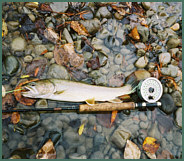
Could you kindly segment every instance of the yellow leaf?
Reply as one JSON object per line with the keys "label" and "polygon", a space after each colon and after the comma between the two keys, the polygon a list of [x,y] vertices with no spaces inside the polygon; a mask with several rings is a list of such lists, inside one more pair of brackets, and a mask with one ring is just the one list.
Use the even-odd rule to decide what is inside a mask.
{"label": "yellow leaf", "polygon": [[31,76],[29,75],[23,75],[19,77],[21,78],[24,79],[22,78],[27,78]]}
{"label": "yellow leaf", "polygon": [[160,145],[158,142],[157,144],[157,140],[155,138],[151,137],[146,137],[143,143],[143,148],[145,151],[150,153],[153,154],[157,151]]}
{"label": "yellow leaf", "polygon": [[82,35],[89,36],[89,34],[87,30],[82,24],[77,21],[72,21],[71,24],[71,28],[77,32],[79,34],[77,35]]}
{"label": "yellow leaf", "polygon": [[79,128],[78,133],[80,135],[82,135],[84,128],[85,123],[82,123]]}
{"label": "yellow leaf", "polygon": [[8,30],[6,22],[5,22],[3,18],[2,23],[2,37],[6,36],[8,34]]}

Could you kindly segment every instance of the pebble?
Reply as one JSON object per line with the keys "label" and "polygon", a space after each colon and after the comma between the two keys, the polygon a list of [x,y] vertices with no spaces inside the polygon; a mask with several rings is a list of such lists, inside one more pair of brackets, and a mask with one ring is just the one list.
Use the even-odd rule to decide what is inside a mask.
{"label": "pebble", "polygon": [[123,58],[122,53],[121,55],[120,53],[116,55],[114,59],[114,62],[118,65],[120,65],[122,62]]}
{"label": "pebble", "polygon": [[173,138],[173,143],[178,146],[182,146],[182,134],[180,132],[176,131],[174,133],[173,131],[173,136],[174,140]]}
{"label": "pebble", "polygon": [[97,134],[94,138],[94,145],[95,147],[99,147],[101,145],[105,143],[105,137],[101,134]]}
{"label": "pebble", "polygon": [[102,152],[101,151],[97,151],[95,152],[91,155],[90,159],[104,159],[104,156]]}
{"label": "pebble", "polygon": [[146,66],[148,63],[148,58],[144,56],[141,57],[136,61],[135,66],[138,68],[142,68],[146,67]]}
{"label": "pebble", "polygon": [[45,130],[44,127],[39,127],[37,130],[37,135],[39,136],[43,136],[45,134]]}
{"label": "pebble", "polygon": [[167,67],[162,67],[161,69],[161,73],[164,75],[169,75],[167,76],[171,75],[171,69]]}
{"label": "pebble", "polygon": [[180,27],[179,23],[175,23],[172,27],[171,25],[171,29],[174,31],[178,31],[180,28]]}
{"label": "pebble", "polygon": [[35,105],[35,108],[48,108],[47,100],[43,99],[42,99],[38,101],[37,101]]}
{"label": "pebble", "polygon": [[114,17],[118,20],[122,20],[124,16],[123,16],[117,12],[115,12]]}
{"label": "pebble", "polygon": [[166,20],[166,22],[168,25],[169,26],[173,25],[176,21],[177,20],[177,16],[169,16]]}
{"label": "pebble", "polygon": [[49,126],[49,125],[52,121],[52,117],[48,117],[42,120],[43,127],[44,126]]}
{"label": "pebble", "polygon": [[147,129],[149,125],[149,122],[140,121],[140,125],[139,123],[140,128],[145,129]]}
{"label": "pebble", "polygon": [[114,152],[112,155],[112,159],[121,159],[120,153],[118,152]]}
{"label": "pebble", "polygon": [[13,40],[11,44],[11,48],[14,52],[19,51],[24,51],[26,47],[26,43],[25,39],[22,38],[22,37],[18,37],[14,39]]}
{"label": "pebble", "polygon": [[169,49],[174,48],[175,48],[180,44],[180,40],[177,38],[170,38],[167,42],[167,46]]}
{"label": "pebble", "polygon": [[178,127],[181,128],[182,128],[182,108],[178,108],[175,113],[175,121]]}
{"label": "pebble", "polygon": [[98,125],[96,127],[96,131],[99,133],[103,132],[102,131],[102,126]]}
{"label": "pebble", "polygon": [[138,57],[143,56],[145,55],[145,50],[143,49],[138,49],[137,52],[137,56],[140,56]]}
{"label": "pebble", "polygon": [[96,13],[96,16],[98,19],[103,18],[108,18],[106,19],[111,18],[112,14],[111,16],[111,12],[108,12],[110,11],[106,8],[108,7],[103,6],[105,7],[100,7]]}
{"label": "pebble", "polygon": [[62,114],[63,115],[59,115],[57,118],[57,120],[59,120],[63,122],[66,122],[68,124],[70,121],[69,117]]}
{"label": "pebble", "polygon": [[178,91],[174,91],[172,94],[172,96],[176,106],[182,106],[182,96],[180,92]]}
{"label": "pebble", "polygon": [[65,80],[69,79],[69,74],[67,70],[66,71],[65,67],[55,64],[52,64],[49,68],[47,75],[47,78],[52,78],[65,79]]}
{"label": "pebble", "polygon": [[92,115],[90,116],[89,117],[88,123],[90,126],[94,126],[96,123],[96,117]]}
{"label": "pebble", "polygon": [[5,65],[6,72],[8,75],[12,75],[16,73],[17,72],[19,68],[19,64],[18,59],[14,56],[10,55],[6,57],[4,65]]}
{"label": "pebble", "polygon": [[48,52],[44,54],[44,58],[45,57],[48,59],[52,59],[54,55],[54,53],[52,52]]}
{"label": "pebble", "polygon": [[68,43],[72,43],[73,45],[73,41],[72,38],[70,34],[66,28],[64,28],[63,33],[64,36]]}
{"label": "pebble", "polygon": [[87,159],[87,156],[85,155],[80,155],[76,153],[71,154],[69,155],[69,159]]}
{"label": "pebble", "polygon": [[17,146],[17,141],[13,139],[9,141],[7,145],[8,145],[9,149],[14,150]]}
{"label": "pebble", "polygon": [[149,29],[146,27],[141,26],[137,26],[138,33],[142,36],[142,42],[144,42],[148,41],[149,33]]}
{"label": "pebble", "polygon": [[142,2],[143,7],[147,10],[149,10],[151,5],[151,3],[149,2]]}
{"label": "pebble", "polygon": [[162,52],[159,56],[159,62],[163,64],[161,65],[167,65],[171,60],[171,54],[167,52],[163,53]]}
{"label": "pebble", "polygon": [[28,15],[32,22],[35,22],[35,18],[36,19],[34,15],[32,14],[28,14]]}
{"label": "pebble", "polygon": [[147,117],[145,113],[143,112],[142,111],[139,115],[140,120],[145,122],[146,120],[147,122]]}
{"label": "pebble", "polygon": [[24,58],[24,62],[27,63],[31,63],[33,59],[31,55],[26,55]]}
{"label": "pebble", "polygon": [[165,94],[161,97],[160,101],[162,102],[162,106],[160,106],[160,108],[163,112],[167,114],[171,114],[175,109],[174,101],[173,97],[169,94]]}
{"label": "pebble", "polygon": [[66,12],[68,8],[68,2],[52,2],[50,5],[50,6],[52,10],[52,11],[59,12]]}
{"label": "pebble", "polygon": [[35,54],[39,55],[48,49],[44,46],[46,45],[36,45],[35,48]]}
{"label": "pebble", "polygon": [[83,146],[79,146],[77,149],[77,153],[81,155],[86,153],[86,149],[85,146],[81,145]]}
{"label": "pebble", "polygon": [[65,155],[66,157],[65,152],[65,151],[62,145],[58,145],[60,146],[57,146],[56,150],[57,158],[55,159],[65,159]]}
{"label": "pebble", "polygon": [[179,68],[178,67],[171,64],[169,65],[168,66],[169,70],[170,68],[171,74],[170,72],[171,77],[177,77],[178,72]]}

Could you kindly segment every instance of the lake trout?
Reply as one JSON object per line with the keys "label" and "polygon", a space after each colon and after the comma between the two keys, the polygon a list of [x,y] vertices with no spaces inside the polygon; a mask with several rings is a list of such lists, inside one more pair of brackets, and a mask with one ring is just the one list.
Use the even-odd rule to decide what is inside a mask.
{"label": "lake trout", "polygon": [[67,80],[55,79],[43,79],[45,80],[40,80],[33,82],[30,83],[22,87],[27,90],[21,94],[25,97],[34,98],[39,98],[55,100],[59,101],[78,102],[82,102],[84,101],[89,104],[94,104],[95,101],[100,101],[119,102],[118,97],[119,96],[123,95],[130,94],[135,91],[134,89],[135,85],[131,84],[126,84],[125,86],[121,87],[107,87],[103,86],[91,85],[79,82],[75,82]]}

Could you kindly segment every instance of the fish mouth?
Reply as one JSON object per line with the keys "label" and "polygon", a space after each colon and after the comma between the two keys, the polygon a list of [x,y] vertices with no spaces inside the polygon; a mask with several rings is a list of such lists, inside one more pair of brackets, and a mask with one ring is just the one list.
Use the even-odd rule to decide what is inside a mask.
{"label": "fish mouth", "polygon": [[35,97],[39,94],[35,87],[36,86],[31,86],[33,85],[29,86],[25,86],[22,88],[26,91],[25,92],[21,92],[24,97],[26,97],[37,98]]}

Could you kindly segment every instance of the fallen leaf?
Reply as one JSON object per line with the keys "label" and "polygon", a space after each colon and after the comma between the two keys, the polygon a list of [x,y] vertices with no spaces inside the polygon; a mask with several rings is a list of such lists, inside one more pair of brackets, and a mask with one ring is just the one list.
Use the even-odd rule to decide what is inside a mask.
{"label": "fallen leaf", "polygon": [[14,95],[17,101],[25,105],[30,106],[36,102],[36,100],[34,99],[27,98],[22,96],[21,92],[22,91],[18,89],[22,89],[22,85],[32,82],[36,81],[39,79],[35,79],[28,81],[29,80],[25,81],[24,81],[18,84],[15,89],[14,91]]}
{"label": "fallen leaf", "polygon": [[2,97],[5,97],[6,93],[6,90],[4,86],[2,84]]}
{"label": "fallen leaf", "polygon": [[37,159],[56,159],[56,152],[53,142],[52,143],[51,139],[49,139],[38,152],[36,156]]}
{"label": "fallen leaf", "polygon": [[113,9],[114,9],[122,16],[124,16],[126,13],[125,9],[123,7],[119,7],[114,5],[111,5]]}
{"label": "fallen leaf", "polygon": [[129,140],[127,140],[127,141],[124,153],[124,159],[140,159],[141,153],[140,149],[139,148],[136,144]]}
{"label": "fallen leaf", "polygon": [[93,128],[95,132],[97,129],[96,123]]}
{"label": "fallen leaf", "polygon": [[156,152],[158,149],[160,145],[161,144],[157,143],[157,140],[155,138],[151,137],[146,137],[143,143],[143,149],[147,152],[151,153],[152,154],[156,153]]}
{"label": "fallen leaf", "polygon": [[100,113],[96,114],[97,119],[98,123],[104,127],[109,128],[110,128],[111,114],[110,112],[105,112],[107,113]]}
{"label": "fallen leaf", "polygon": [[47,49],[43,51],[40,55],[43,55],[49,51]]}
{"label": "fallen leaf", "polygon": [[21,79],[25,78],[29,78],[31,76],[29,75],[24,75],[20,76]]}
{"label": "fallen leaf", "polygon": [[78,132],[79,136],[82,135],[84,128],[85,123],[82,123],[79,128]]}
{"label": "fallen leaf", "polygon": [[100,63],[98,55],[97,57],[90,59],[86,64],[87,68],[89,68],[93,69],[93,70],[101,68],[100,67]]}
{"label": "fallen leaf", "polygon": [[110,127],[111,127],[115,120],[117,115],[118,111],[112,111],[111,120]]}
{"label": "fallen leaf", "polygon": [[[14,106],[14,102],[13,97],[11,93],[7,93],[9,94],[6,94],[6,96],[2,98],[2,110],[6,110],[10,107],[13,107]],[[2,119],[5,119],[11,116],[12,115],[8,113],[6,114],[7,113],[2,113]]]}
{"label": "fallen leaf", "polygon": [[4,19],[2,19],[2,37],[6,36],[8,34],[8,30],[6,22],[5,23]]}
{"label": "fallen leaf", "polygon": [[71,21],[71,28],[78,33],[78,35],[90,36],[90,35],[87,30],[80,22],[76,21]]}
{"label": "fallen leaf", "polygon": [[38,74],[40,68],[38,66],[35,70],[34,74],[35,78]]}
{"label": "fallen leaf", "polygon": [[13,124],[17,124],[20,120],[20,114],[17,112],[13,112],[11,116],[11,121]]}
{"label": "fallen leaf", "polygon": [[130,34],[128,35],[131,37],[135,40],[139,40],[140,39],[140,35],[139,35],[136,25],[132,30]]}
{"label": "fallen leaf", "polygon": [[44,11],[53,12],[50,6],[50,5],[43,3],[41,3],[40,8],[40,10]]}
{"label": "fallen leaf", "polygon": [[59,40],[59,36],[58,33],[57,33],[51,28],[47,28],[44,30],[44,34],[45,38],[46,38],[50,41],[56,44]]}
{"label": "fallen leaf", "polygon": [[146,155],[151,159],[157,159],[155,154],[154,154],[147,152],[146,151]]}
{"label": "fallen leaf", "polygon": [[174,157],[172,153],[167,150],[163,150],[161,154],[158,154],[157,158],[155,159],[174,159]]}

